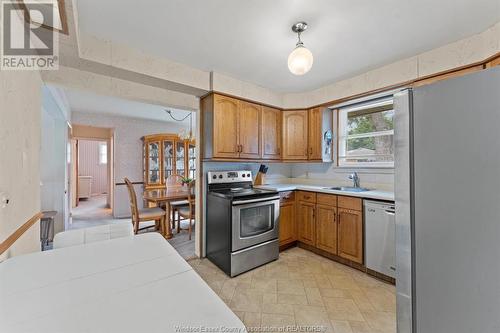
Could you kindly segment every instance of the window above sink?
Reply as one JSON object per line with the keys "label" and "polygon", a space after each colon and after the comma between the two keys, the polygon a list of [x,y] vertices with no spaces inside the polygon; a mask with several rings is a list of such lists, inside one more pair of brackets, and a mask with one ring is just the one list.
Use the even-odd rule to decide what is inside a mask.
{"label": "window above sink", "polygon": [[338,162],[339,166],[358,167],[381,167],[394,168],[394,121],[393,96],[385,98],[345,107],[338,109],[338,116],[339,132]]}

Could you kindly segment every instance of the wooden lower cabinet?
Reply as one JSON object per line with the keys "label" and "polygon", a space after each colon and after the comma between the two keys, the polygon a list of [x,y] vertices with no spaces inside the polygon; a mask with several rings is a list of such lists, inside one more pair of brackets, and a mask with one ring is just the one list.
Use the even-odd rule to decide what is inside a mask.
{"label": "wooden lower cabinet", "polygon": [[332,254],[337,254],[337,209],[331,206],[316,204],[316,247],[320,249],[328,252]]}
{"label": "wooden lower cabinet", "polygon": [[354,210],[343,208],[338,208],[338,245],[337,250],[339,256],[361,264],[363,263],[363,226],[362,211]]}
{"label": "wooden lower cabinet", "polygon": [[285,203],[280,205],[280,215],[279,238],[279,244],[280,246],[288,244],[293,242],[297,240],[297,235],[295,219],[295,203]]}
{"label": "wooden lower cabinet", "polygon": [[298,232],[297,235],[298,240],[306,244],[314,246],[315,245],[316,237],[315,216],[316,204],[314,203],[299,201],[297,204],[297,228]]}

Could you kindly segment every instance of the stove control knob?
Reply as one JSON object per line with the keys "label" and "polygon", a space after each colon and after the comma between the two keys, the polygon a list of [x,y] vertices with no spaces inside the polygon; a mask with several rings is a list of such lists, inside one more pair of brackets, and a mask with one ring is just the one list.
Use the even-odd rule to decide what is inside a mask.
{"label": "stove control knob", "polygon": [[222,179],[223,177],[222,173],[220,176],[219,174],[219,179]]}
{"label": "stove control knob", "polygon": [[243,179],[245,177],[247,176],[244,174],[242,174]]}
{"label": "stove control knob", "polygon": [[251,176],[249,172],[247,175],[247,177],[250,177]]}
{"label": "stove control knob", "polygon": [[212,178],[215,179],[218,177],[215,175],[213,175]]}

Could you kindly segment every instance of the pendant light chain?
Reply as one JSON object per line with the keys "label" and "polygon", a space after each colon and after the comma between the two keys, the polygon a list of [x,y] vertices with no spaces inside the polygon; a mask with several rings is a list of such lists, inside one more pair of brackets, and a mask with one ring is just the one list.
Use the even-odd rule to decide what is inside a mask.
{"label": "pendant light chain", "polygon": [[183,118],[179,119],[175,118],[172,114],[172,111],[170,110],[165,110],[166,113],[169,114],[170,117],[174,120],[178,122],[181,122],[185,120],[193,114],[191,112]]}

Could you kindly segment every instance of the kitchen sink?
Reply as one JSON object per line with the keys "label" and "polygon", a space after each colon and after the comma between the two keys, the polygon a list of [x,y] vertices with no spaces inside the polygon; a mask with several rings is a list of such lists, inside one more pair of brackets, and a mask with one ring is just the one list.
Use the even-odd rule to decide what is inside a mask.
{"label": "kitchen sink", "polygon": [[324,189],[336,190],[337,191],[355,192],[362,192],[369,191],[369,189],[368,188],[356,187],[325,187]]}

